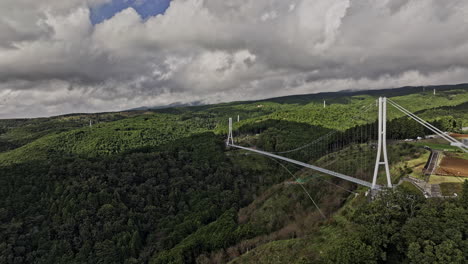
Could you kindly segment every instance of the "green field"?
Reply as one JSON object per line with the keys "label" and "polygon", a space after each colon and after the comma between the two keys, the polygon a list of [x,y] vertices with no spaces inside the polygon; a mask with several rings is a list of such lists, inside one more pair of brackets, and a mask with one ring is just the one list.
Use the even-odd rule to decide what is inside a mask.
{"label": "green field", "polygon": [[440,184],[442,195],[447,196],[452,196],[455,194],[459,195],[463,193],[463,183],[459,182],[445,182]]}
{"label": "green field", "polygon": [[435,175],[431,175],[429,179],[429,183],[431,184],[450,183],[463,183],[463,181],[467,178],[465,177],[446,176]]}

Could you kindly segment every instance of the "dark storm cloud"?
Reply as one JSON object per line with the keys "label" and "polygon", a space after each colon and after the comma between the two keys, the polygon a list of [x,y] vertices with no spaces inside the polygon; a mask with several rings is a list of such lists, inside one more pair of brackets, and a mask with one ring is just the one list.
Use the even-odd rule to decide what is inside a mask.
{"label": "dark storm cloud", "polygon": [[0,4],[0,94],[0,117],[49,115],[70,112],[119,110],[141,106],[195,101],[206,102],[260,98],[298,93],[308,93],[346,89],[369,89],[401,86],[467,82],[468,76],[468,1],[406,0],[360,1],[342,0],[174,0],[164,14],[144,19],[133,9],[126,9],[97,25],[90,22],[90,7],[110,1],[106,0],[70,1],[48,0],[39,1],[15,0],[3,0]]}

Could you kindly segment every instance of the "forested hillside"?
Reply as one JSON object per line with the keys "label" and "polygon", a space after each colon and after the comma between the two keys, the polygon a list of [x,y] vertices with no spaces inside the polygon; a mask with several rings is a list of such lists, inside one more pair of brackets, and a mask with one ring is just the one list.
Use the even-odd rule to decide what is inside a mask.
{"label": "forested hillside", "polygon": [[[443,200],[425,200],[416,190],[404,185],[370,203],[363,195],[366,190],[353,184],[295,167],[286,167],[271,159],[226,148],[227,118],[241,119],[234,124],[236,140],[269,151],[283,151],[295,148],[332,132],[341,136],[341,150],[325,156],[320,148],[299,151],[290,156],[323,165],[333,159],[352,164],[352,156],[347,154],[353,142],[364,142],[358,131],[374,131],[377,113],[365,110],[374,107],[377,96],[386,96],[445,131],[463,133],[462,127],[468,127],[468,85],[437,87],[437,96],[418,87],[366,92],[350,92],[295,96],[257,101],[115,113],[81,114],[36,119],[0,120],[0,263],[227,263],[386,263],[462,263],[468,259],[468,197],[468,182],[459,198]],[[396,110],[389,108],[388,134],[392,140],[401,140],[426,135],[428,131]],[[391,148],[392,172],[403,175],[406,168],[399,168],[402,161],[420,157],[426,151],[415,144],[407,144]],[[307,180],[304,185],[323,212],[324,218],[295,181],[296,177]],[[372,146],[358,146],[361,152],[372,151]],[[325,149],[336,142],[331,138],[322,145]],[[369,160],[367,166],[371,169],[373,161]],[[359,173],[350,169],[349,174]]]}

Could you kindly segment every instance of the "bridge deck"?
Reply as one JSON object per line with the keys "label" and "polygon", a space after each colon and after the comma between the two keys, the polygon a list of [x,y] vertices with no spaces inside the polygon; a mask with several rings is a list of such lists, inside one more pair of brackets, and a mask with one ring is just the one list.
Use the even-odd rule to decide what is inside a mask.
{"label": "bridge deck", "polygon": [[[228,144],[228,146],[245,150],[257,153],[268,156],[295,164],[315,170],[323,173],[343,179],[361,185],[371,188],[372,188],[372,183],[362,180],[349,176],[339,173],[322,168],[302,162],[291,159],[277,155],[267,152],[253,149],[232,144]],[[373,189],[380,189],[381,187],[380,185],[376,185]]]}

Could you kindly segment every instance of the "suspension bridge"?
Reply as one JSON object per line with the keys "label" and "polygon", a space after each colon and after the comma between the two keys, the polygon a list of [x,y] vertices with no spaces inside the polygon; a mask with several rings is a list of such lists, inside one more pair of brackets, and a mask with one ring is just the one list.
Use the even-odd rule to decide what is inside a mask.
{"label": "suspension bridge", "polygon": [[[286,151],[273,153],[249,147],[241,146],[235,143],[233,135],[233,129],[232,118],[229,118],[229,130],[226,145],[233,148],[240,149],[275,159],[280,160],[306,168],[351,182],[369,188],[375,192],[383,188],[393,188],[387,151],[387,103],[406,116],[410,118],[453,146],[458,148],[463,152],[468,153],[468,147],[456,139],[429,123],[395,102],[385,97],[381,97],[377,100],[378,110],[376,159],[371,182],[352,176],[319,166],[314,165],[276,154],[288,153],[302,149],[318,142],[330,135],[330,133],[302,147],[299,147],[290,151]],[[381,166],[383,165],[387,183],[386,187],[378,184],[377,180]]]}

